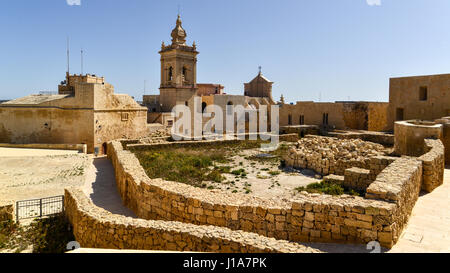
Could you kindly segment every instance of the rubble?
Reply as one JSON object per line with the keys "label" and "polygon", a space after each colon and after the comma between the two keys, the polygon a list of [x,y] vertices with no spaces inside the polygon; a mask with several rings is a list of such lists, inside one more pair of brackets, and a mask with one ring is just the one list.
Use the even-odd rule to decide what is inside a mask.
{"label": "rubble", "polygon": [[309,136],[298,141],[296,147],[291,147],[288,152],[285,158],[287,166],[291,166],[304,169],[311,169],[323,175],[334,174],[343,175],[346,168],[357,167],[362,168],[370,164],[370,158],[373,157],[386,155],[386,148],[382,145],[374,143],[363,141],[359,139],[340,139],[329,137]]}

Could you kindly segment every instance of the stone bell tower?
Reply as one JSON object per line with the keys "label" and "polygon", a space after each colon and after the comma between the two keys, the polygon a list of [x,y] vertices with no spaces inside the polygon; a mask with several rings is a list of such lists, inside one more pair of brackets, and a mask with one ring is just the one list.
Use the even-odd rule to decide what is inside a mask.
{"label": "stone bell tower", "polygon": [[163,112],[170,112],[177,103],[182,103],[187,104],[189,100],[197,94],[196,70],[197,58],[197,54],[195,42],[190,46],[186,45],[186,33],[182,26],[182,22],[180,16],[178,15],[176,26],[171,33],[172,43],[166,46],[163,41],[159,54],[161,55],[161,74],[160,97],[160,104],[161,102]]}

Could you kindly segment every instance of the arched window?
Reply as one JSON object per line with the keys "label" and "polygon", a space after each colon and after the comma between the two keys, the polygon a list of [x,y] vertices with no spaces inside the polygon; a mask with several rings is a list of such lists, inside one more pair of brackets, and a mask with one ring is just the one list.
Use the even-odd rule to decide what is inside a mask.
{"label": "arched window", "polygon": [[207,103],[206,102],[202,102],[202,112],[204,112],[207,106]]}
{"label": "arched window", "polygon": [[292,125],[292,116],[290,113],[288,116],[288,125]]}
{"label": "arched window", "polygon": [[182,73],[185,80],[187,77],[187,70],[186,66],[183,66],[182,71]]}
{"label": "arched window", "polygon": [[171,67],[169,67],[169,70],[168,75],[169,81],[172,81],[173,77],[173,68]]}

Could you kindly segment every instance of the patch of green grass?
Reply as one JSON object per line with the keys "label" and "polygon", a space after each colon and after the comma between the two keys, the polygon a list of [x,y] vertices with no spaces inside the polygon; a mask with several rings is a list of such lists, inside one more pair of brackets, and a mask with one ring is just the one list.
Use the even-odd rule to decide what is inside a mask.
{"label": "patch of green grass", "polygon": [[[230,173],[232,167],[228,166],[217,166],[216,163],[225,164],[231,162],[230,157],[235,154],[243,150],[259,148],[263,142],[261,141],[242,141],[238,142],[221,142],[199,147],[181,147],[177,146],[171,147],[160,147],[143,151],[133,151],[140,162],[146,173],[151,178],[162,178],[166,180],[174,181],[188,184],[193,186],[204,187],[202,182],[206,181],[223,182],[226,178],[221,174]],[[234,174],[243,178],[247,176],[246,171],[239,171],[238,175],[236,171]],[[243,162],[238,163],[242,166]]]}
{"label": "patch of green grass", "polygon": [[245,177],[247,174],[245,170],[246,169],[241,169],[243,168],[231,171],[231,174],[238,176],[240,176]]}
{"label": "patch of green grass", "polygon": [[320,193],[337,196],[340,195],[347,194],[357,196],[364,196],[364,193],[355,191],[351,189],[347,189],[340,185],[335,183],[324,181],[320,181],[322,182],[314,183],[310,184],[305,187],[298,187],[294,189],[299,192],[304,191],[311,193]]}
{"label": "patch of green grass", "polygon": [[269,174],[273,176],[275,176],[281,174],[281,172],[279,171],[270,171]]}

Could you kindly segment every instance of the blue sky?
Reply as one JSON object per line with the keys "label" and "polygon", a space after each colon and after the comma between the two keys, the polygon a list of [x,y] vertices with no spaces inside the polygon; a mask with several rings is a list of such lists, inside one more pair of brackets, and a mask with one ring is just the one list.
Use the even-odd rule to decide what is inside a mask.
{"label": "blue sky", "polygon": [[170,43],[170,32],[174,28],[179,4],[189,45],[195,40],[199,51],[197,72],[199,83],[221,83],[228,94],[243,94],[243,83],[251,80],[257,73],[260,64],[264,75],[274,82],[273,95],[276,100],[283,94],[288,102],[303,100],[325,101],[350,100],[388,101],[389,77],[416,75],[450,73],[450,0],[381,0],[381,5],[368,5],[367,0],[166,0],[81,0],[81,6],[69,6],[65,0],[2,0],[0,14],[0,99],[12,99],[45,90],[57,90],[57,84],[64,79],[66,68],[66,38],[71,37],[71,73],[80,73],[80,48],[85,49],[84,72],[107,77],[107,81],[114,85],[117,93],[127,93],[140,100],[144,92],[144,81],[148,81],[146,94],[159,94],[160,68],[158,51],[162,41]]}

